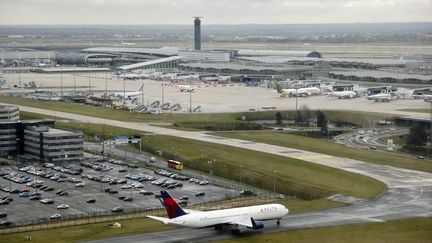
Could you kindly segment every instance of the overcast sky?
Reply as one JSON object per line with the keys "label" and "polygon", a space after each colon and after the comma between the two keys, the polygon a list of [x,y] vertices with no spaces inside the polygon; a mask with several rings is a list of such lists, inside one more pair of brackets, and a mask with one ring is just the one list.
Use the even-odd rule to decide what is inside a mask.
{"label": "overcast sky", "polygon": [[285,24],[308,23],[344,23],[379,22],[393,22],[432,21],[432,0],[0,0],[0,24],[4,25],[25,24],[75,24],[79,25],[94,24],[121,25],[172,24],[191,24],[191,16],[204,16],[204,24]]}

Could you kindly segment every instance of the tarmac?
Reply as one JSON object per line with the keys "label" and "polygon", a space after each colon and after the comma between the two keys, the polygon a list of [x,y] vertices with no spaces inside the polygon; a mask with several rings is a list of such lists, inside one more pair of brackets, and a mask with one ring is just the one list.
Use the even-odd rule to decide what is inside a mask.
{"label": "tarmac", "polygon": [[[126,92],[136,92],[144,83],[144,101],[141,96],[137,97],[139,103],[149,104],[154,101],[162,100],[171,104],[180,103],[182,107],[182,112],[186,112],[190,105],[190,97],[192,108],[202,106],[201,111],[206,113],[225,112],[240,112],[253,110],[258,111],[263,110],[263,107],[274,107],[279,110],[296,110],[296,98],[281,97],[275,90],[262,87],[247,87],[242,84],[211,85],[202,83],[196,84],[196,90],[191,94],[187,92],[182,92],[176,87],[172,85],[168,86],[168,82],[149,80],[124,80],[108,74],[106,81],[104,73],[93,73],[90,78],[85,74],[77,74],[74,81],[74,74],[56,74],[22,73],[21,78],[21,84],[34,81],[40,86],[36,90],[55,90],[59,92],[62,79],[64,94],[72,92],[75,84],[76,91],[90,91],[101,95],[107,89],[109,93],[122,93],[124,84]],[[420,99],[398,100],[387,102],[373,102],[363,97],[350,99],[339,99],[335,97],[319,96],[297,97],[297,108],[307,104],[309,109],[334,110],[344,110],[385,113],[420,118],[429,118],[429,113],[408,112],[400,110],[404,109],[429,109],[430,104]],[[19,85],[19,75],[14,73],[5,73],[2,79],[7,80],[7,85],[0,90],[0,94],[11,93],[25,93],[36,89],[8,89],[7,86]],[[372,82],[369,86],[376,86]]]}

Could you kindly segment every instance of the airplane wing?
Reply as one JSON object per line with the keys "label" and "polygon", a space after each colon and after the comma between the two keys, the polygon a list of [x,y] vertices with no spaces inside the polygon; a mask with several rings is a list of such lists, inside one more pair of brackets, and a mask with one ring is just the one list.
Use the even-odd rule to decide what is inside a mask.
{"label": "airplane wing", "polygon": [[165,224],[167,224],[169,220],[170,219],[162,217],[147,215],[146,217],[156,220],[163,222]]}
{"label": "airplane wing", "polygon": [[251,218],[247,217],[248,218],[239,218],[229,221],[228,224],[233,224],[240,225],[248,227],[253,227],[253,224]]}

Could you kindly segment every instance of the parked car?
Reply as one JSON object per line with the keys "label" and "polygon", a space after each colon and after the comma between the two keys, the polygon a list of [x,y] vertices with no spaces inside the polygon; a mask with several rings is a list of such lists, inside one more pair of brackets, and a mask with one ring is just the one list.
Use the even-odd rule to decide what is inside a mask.
{"label": "parked car", "polygon": [[242,190],[240,193],[240,195],[245,196],[251,196],[255,195],[254,192],[253,192],[249,190]]}
{"label": "parked car", "polygon": [[5,212],[0,212],[0,218],[2,218],[7,217],[7,213]]}
{"label": "parked car", "polygon": [[13,223],[13,222],[8,220],[4,221],[1,221],[0,224],[1,227],[8,227],[14,224]]}
{"label": "parked car", "polygon": [[76,187],[84,187],[85,185],[85,183],[83,182],[81,182],[74,185]]}
{"label": "parked car", "polygon": [[96,201],[96,199],[92,198],[90,198],[86,200],[86,203],[95,203]]}
{"label": "parked car", "polygon": [[61,219],[62,216],[59,214],[54,214],[50,216],[51,221],[52,220]]}
{"label": "parked car", "polygon": [[125,203],[126,202],[130,202],[133,201],[133,198],[131,197],[128,197],[124,198]]}
{"label": "parked car", "polygon": [[180,197],[180,200],[188,200],[189,199],[188,196],[184,196]]}
{"label": "parked car", "polygon": [[23,193],[19,193],[19,197],[30,197],[30,193],[28,192],[21,192]]}
{"label": "parked car", "polygon": [[69,208],[69,205],[65,204],[62,204],[58,206],[57,205],[57,209],[65,209]]}
{"label": "parked car", "polygon": [[53,199],[45,198],[47,199],[42,199],[39,201],[43,204],[53,204],[54,202],[54,200]]}
{"label": "parked car", "polygon": [[31,195],[30,200],[35,201],[36,200],[40,200],[41,198],[41,196],[35,195],[37,196],[32,196]]}
{"label": "parked car", "polygon": [[194,195],[197,197],[204,196],[205,194],[205,192],[199,192]]}
{"label": "parked car", "polygon": [[115,213],[122,212],[125,210],[121,207],[116,207],[112,209],[112,213],[113,212]]}

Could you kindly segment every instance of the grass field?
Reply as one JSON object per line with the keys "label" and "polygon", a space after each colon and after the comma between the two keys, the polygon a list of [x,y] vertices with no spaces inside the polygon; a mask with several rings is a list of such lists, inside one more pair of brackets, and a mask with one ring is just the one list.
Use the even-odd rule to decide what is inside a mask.
{"label": "grass field", "polygon": [[429,113],[432,111],[429,109],[399,109],[399,111],[411,112],[424,113]]}
{"label": "grass field", "polygon": [[220,132],[215,134],[219,135],[234,138],[260,142],[293,148],[316,152],[341,157],[345,157],[364,161],[368,162],[393,166],[403,168],[423,171],[432,172],[432,162],[427,160],[421,160],[412,157],[380,151],[361,150],[334,143],[330,141],[291,134],[286,132],[274,131],[256,131],[254,132]]}
{"label": "grass field", "polygon": [[[218,130],[249,129],[258,129],[253,121],[260,120],[275,120],[275,115],[277,111],[251,112],[229,113],[214,113],[208,114],[204,113],[184,114],[167,114],[159,115],[136,113],[125,111],[92,106],[67,102],[45,101],[35,100],[9,96],[0,96],[0,102],[21,105],[38,108],[47,109],[103,118],[123,121],[140,122],[163,122],[177,125],[170,127],[178,129],[192,128],[204,130]],[[374,120],[393,117],[392,115],[379,113],[346,111],[335,111],[329,110],[324,112],[328,120],[334,122],[338,122],[354,124],[359,126],[364,125],[368,126],[372,124]],[[284,119],[293,119],[295,116],[295,111],[280,111],[283,115]]]}
{"label": "grass field", "polygon": [[257,233],[253,236],[240,237],[233,239],[226,240],[221,242],[233,242],[239,243],[243,242],[247,243],[256,242],[282,242],[313,243],[317,242],[324,243],[344,242],[357,243],[361,243],[404,242],[427,243],[432,242],[432,218],[414,218],[412,219],[397,220],[381,223],[376,223],[360,224],[309,229],[289,231],[278,233],[261,234]]}
{"label": "grass field", "polygon": [[[271,190],[273,189],[273,179],[275,178],[277,183],[276,190],[282,193],[297,193],[306,192],[311,189],[314,194],[316,189],[325,193],[319,196],[324,196],[336,192],[349,195],[366,198],[371,198],[377,195],[385,188],[384,184],[371,178],[340,170],[299,160],[243,149],[222,145],[168,136],[158,136],[151,135],[143,137],[143,149],[150,148],[156,150],[162,150],[165,156],[176,158],[184,162],[186,166],[203,171],[210,172],[211,169],[213,174],[226,178],[232,179]],[[304,199],[307,195],[296,194]],[[277,170],[276,174],[273,172]]]}
{"label": "grass field", "polygon": [[[175,229],[175,227],[164,225],[158,221],[153,220],[145,218],[147,219],[141,219],[125,220],[117,221],[122,225],[122,229],[113,229],[109,227],[108,223],[101,223],[53,229],[28,232],[4,235],[0,235],[0,242],[11,243],[26,242],[55,243],[72,242],[95,239],[106,238],[116,236],[150,232],[162,231],[166,230]],[[33,240],[29,241],[24,238],[30,235]]]}

